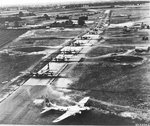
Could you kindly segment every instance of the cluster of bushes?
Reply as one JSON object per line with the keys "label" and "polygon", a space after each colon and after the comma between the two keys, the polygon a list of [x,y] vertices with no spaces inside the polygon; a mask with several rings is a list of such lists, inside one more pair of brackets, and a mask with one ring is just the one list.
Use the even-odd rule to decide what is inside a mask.
{"label": "cluster of bushes", "polygon": [[19,17],[1,17],[0,19],[0,23],[5,23],[5,21],[12,22],[16,21],[20,21],[23,20]]}
{"label": "cluster of bushes", "polygon": [[43,18],[47,20],[50,20],[50,17],[46,14],[42,15],[44,16],[38,17],[36,18],[40,19],[44,19]]}
{"label": "cluster of bushes", "polygon": [[66,7],[66,9],[69,8],[74,8],[83,7],[83,5],[81,4],[69,4],[71,5],[66,5],[65,9]]}
{"label": "cluster of bushes", "polygon": [[78,18],[81,20],[88,20],[88,16],[82,16]]}
{"label": "cluster of bushes", "polygon": [[21,17],[28,16],[36,16],[36,14],[32,13],[23,13],[21,10],[17,16]]}
{"label": "cluster of bushes", "polygon": [[56,18],[57,19],[69,19],[69,16],[61,16],[57,15]]}
{"label": "cluster of bushes", "polygon": [[52,27],[74,27],[75,25],[71,20],[67,20],[67,21],[61,23],[57,22],[55,22],[49,26]]}
{"label": "cluster of bushes", "polygon": [[85,20],[88,20],[88,16],[83,16],[79,17],[78,21],[78,25],[82,25],[81,26],[85,25]]}

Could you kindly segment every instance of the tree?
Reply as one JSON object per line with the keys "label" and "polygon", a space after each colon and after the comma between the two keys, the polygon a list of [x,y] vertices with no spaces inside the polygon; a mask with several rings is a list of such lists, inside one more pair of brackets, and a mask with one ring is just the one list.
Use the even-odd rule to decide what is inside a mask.
{"label": "tree", "polygon": [[47,19],[45,20],[49,20],[51,18],[46,14],[45,13],[43,17]]}
{"label": "tree", "polygon": [[19,17],[23,17],[24,15],[24,14],[21,10],[19,13]]}
{"label": "tree", "polygon": [[83,16],[79,17],[80,19],[84,20],[88,20],[88,16]]}
{"label": "tree", "polygon": [[83,25],[85,24],[85,20],[81,18],[79,18],[78,21],[78,25],[84,26]]}
{"label": "tree", "polygon": [[19,22],[17,21],[14,22],[14,27],[19,27]]}

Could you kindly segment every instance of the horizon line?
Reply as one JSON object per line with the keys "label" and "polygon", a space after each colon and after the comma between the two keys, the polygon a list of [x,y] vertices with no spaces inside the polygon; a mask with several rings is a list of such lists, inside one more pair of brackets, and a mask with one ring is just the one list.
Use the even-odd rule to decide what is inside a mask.
{"label": "horizon line", "polygon": [[9,5],[5,4],[7,5],[0,5],[0,7],[22,7],[33,6],[37,7],[35,6],[48,6],[61,5],[76,4],[82,4],[97,3],[106,3],[110,2],[108,3],[121,2],[133,2],[131,1],[140,2],[150,2],[150,0],[101,0],[103,1],[96,0],[90,1],[92,0],[88,0],[84,1],[70,1],[61,3],[57,2],[52,2],[54,3],[50,2],[52,3],[48,2],[44,3],[34,3],[36,4],[30,3],[21,4],[11,5],[7,4]]}

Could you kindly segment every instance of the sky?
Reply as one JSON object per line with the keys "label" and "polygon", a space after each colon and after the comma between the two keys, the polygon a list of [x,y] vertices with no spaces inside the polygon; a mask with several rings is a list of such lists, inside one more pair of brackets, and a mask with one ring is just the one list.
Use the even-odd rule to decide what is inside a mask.
{"label": "sky", "polygon": [[85,2],[100,1],[112,1],[110,0],[0,0],[0,6],[4,6],[19,5],[33,5],[31,4],[35,5],[48,4],[61,4],[66,3],[64,4],[69,3]]}
{"label": "sky", "polygon": [[62,4],[65,3],[63,4],[70,3],[74,3],[89,2],[95,2],[99,1],[97,2],[106,1],[121,1],[119,0],[0,0],[0,7],[7,6],[12,6],[17,5],[15,6],[22,5],[41,5],[45,4],[43,5],[50,4]]}

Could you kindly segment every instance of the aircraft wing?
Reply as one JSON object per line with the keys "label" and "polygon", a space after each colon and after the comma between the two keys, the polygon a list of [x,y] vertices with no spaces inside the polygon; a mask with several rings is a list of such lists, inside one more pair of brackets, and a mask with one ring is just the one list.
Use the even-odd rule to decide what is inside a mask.
{"label": "aircraft wing", "polygon": [[42,109],[44,110],[40,113],[43,114],[51,110],[60,110],[58,108],[54,107],[46,107]]}
{"label": "aircraft wing", "polygon": [[82,106],[86,105],[84,104],[87,103],[87,101],[88,101],[90,97],[86,97],[84,98],[80,101],[79,102],[78,104],[81,106]]}
{"label": "aircraft wing", "polygon": [[68,111],[53,121],[53,123],[55,123],[63,120],[79,112],[80,111],[75,111],[77,110],[73,111]]}
{"label": "aircraft wing", "polygon": [[40,113],[43,114],[51,110],[56,110],[63,111],[67,111],[67,107],[57,106],[52,107],[54,106],[50,107],[44,107],[42,112]]}
{"label": "aircraft wing", "polygon": [[51,107],[46,107],[42,109],[44,110],[40,113],[43,114],[51,110],[59,110],[57,108]]}

